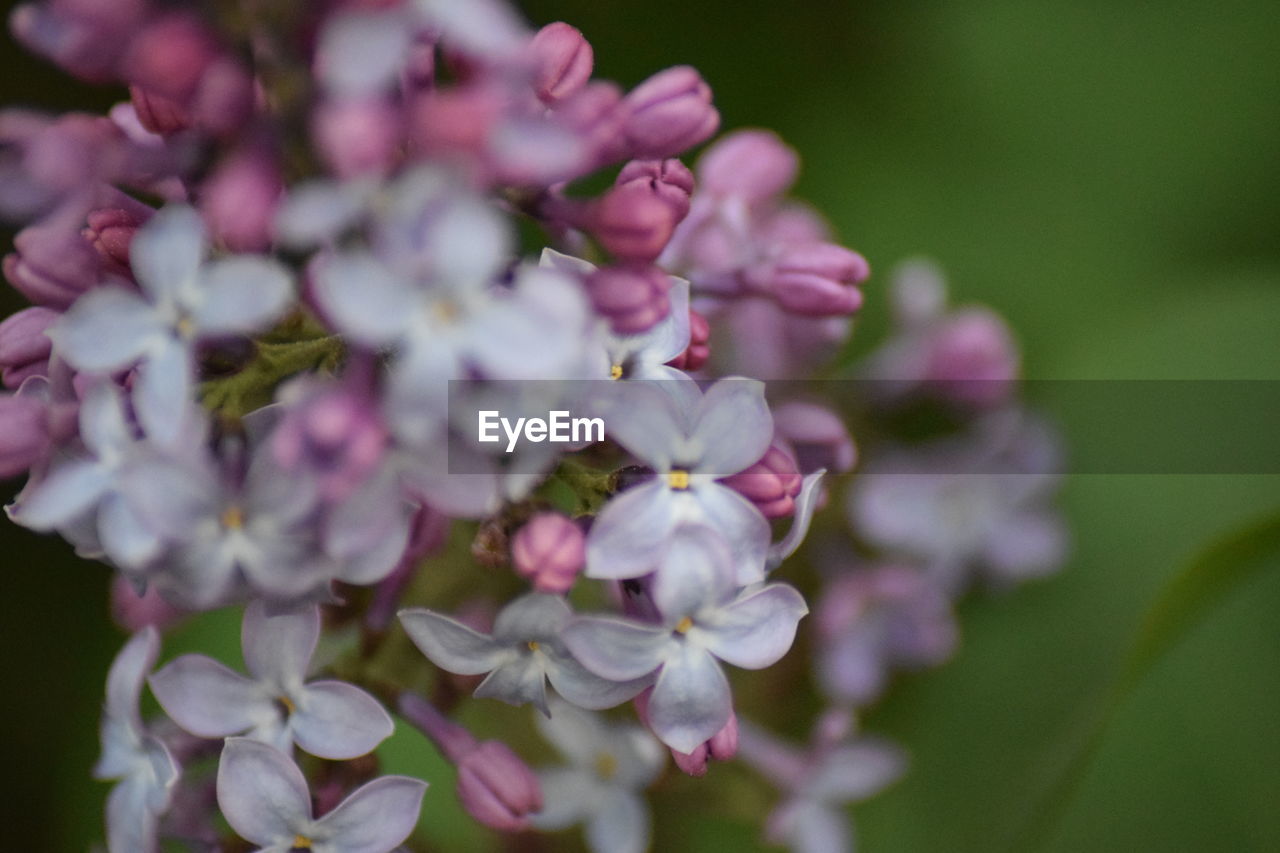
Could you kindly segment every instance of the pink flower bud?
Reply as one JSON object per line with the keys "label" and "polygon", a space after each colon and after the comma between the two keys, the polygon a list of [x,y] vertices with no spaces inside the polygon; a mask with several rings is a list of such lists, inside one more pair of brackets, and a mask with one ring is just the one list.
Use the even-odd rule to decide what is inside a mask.
{"label": "pink flower bud", "polygon": [[753,204],[761,202],[783,193],[794,183],[798,169],[798,158],[794,150],[787,146],[773,133],[761,130],[746,130],[736,132],[717,141],[698,161],[698,173],[703,189],[717,196],[738,196]]}
{"label": "pink flower bud", "polygon": [[50,442],[47,405],[41,400],[25,396],[0,394],[0,479],[11,477],[24,473],[41,460],[49,450]]}
{"label": "pink flower bud", "polygon": [[775,430],[792,446],[800,471],[807,474],[822,468],[835,473],[843,473],[852,469],[856,459],[856,450],[852,438],[838,415],[824,407],[809,403],[794,401],[779,406],[773,413]]}
{"label": "pink flower bud", "polygon": [[212,34],[195,16],[175,12],[158,18],[148,24],[133,38],[124,61],[124,74],[129,83],[184,104],[193,96],[205,71],[218,56],[218,46]]}
{"label": "pink flower bud", "polygon": [[655,260],[662,252],[672,235],[677,220],[676,211],[666,202],[651,192],[647,186],[630,185],[611,189],[592,208],[589,227],[604,248],[618,260],[647,264]]}
{"label": "pink flower bud", "polygon": [[150,585],[143,594],[139,594],[133,582],[123,575],[117,574],[112,581],[110,593],[112,618],[121,628],[132,633],[153,624],[160,631],[175,624],[185,616],[186,612],[172,605],[159,595],[154,584]]}
{"label": "pink flower bud", "polygon": [[436,156],[462,155],[472,157],[481,156],[487,147],[491,132],[503,109],[504,103],[501,94],[495,90],[477,85],[430,91],[418,97],[412,111],[410,134],[412,141],[426,154]]}
{"label": "pink flower bud", "polygon": [[800,492],[802,481],[795,459],[776,442],[770,446],[761,460],[744,470],[720,482],[737,491],[750,501],[768,518],[782,518],[794,513],[794,499]]}
{"label": "pink flower bud", "polygon": [[[731,711],[729,719],[723,728],[708,740],[698,746],[690,753],[682,753],[674,749],[670,750],[673,760],[682,771],[691,776],[700,777],[706,774],[710,760],[724,761],[732,759],[737,754],[739,742],[739,733],[736,713]],[[638,717],[646,727],[650,726],[648,707],[653,688],[648,688],[636,697],[634,701]]]}
{"label": "pink flower bud", "polygon": [[719,114],[711,104],[712,94],[710,88],[694,68],[687,66],[677,66],[655,74],[635,88],[625,99],[630,110],[624,131],[633,155],[638,157],[657,158],[673,156],[709,138],[719,127]]}
{"label": "pink flower bud", "polygon": [[238,252],[254,252],[266,250],[271,244],[275,214],[284,187],[278,166],[266,151],[255,148],[236,152],[220,164],[206,183],[200,201],[200,208],[213,236],[219,240],[230,250]]}
{"label": "pink flower bud", "polygon": [[710,325],[706,318],[696,310],[690,309],[690,340],[689,345],[683,353],[675,359],[667,363],[673,367],[688,372],[696,371],[702,367],[708,359],[710,354]]}
{"label": "pink flower bud", "polygon": [[389,171],[397,155],[403,135],[403,125],[400,113],[392,104],[380,98],[354,98],[328,101],[318,107],[313,117],[313,128],[319,153],[334,174],[341,178],[384,174]]}
{"label": "pink flower bud", "polygon": [[28,377],[34,375],[47,375],[52,342],[44,333],[60,316],[58,312],[42,307],[33,307],[15,313],[0,323],[0,369],[4,385],[14,390]]}
{"label": "pink flower bud", "polygon": [[566,23],[556,22],[544,27],[534,36],[530,45],[530,52],[534,67],[534,88],[539,99],[546,104],[558,102],[580,91],[591,77],[593,66],[593,50],[580,31]]}
{"label": "pink flower bud", "polygon": [[1017,349],[1007,326],[999,316],[985,309],[972,308],[958,311],[941,321],[930,342],[926,368],[926,381],[935,384],[934,389],[955,402],[976,406],[988,406],[1000,403],[1009,396],[1018,374],[1019,360]]}
{"label": "pink flower bud", "polygon": [[325,498],[337,501],[348,495],[364,482],[383,457],[388,440],[387,432],[365,390],[352,383],[311,387],[305,382],[290,386],[280,395],[287,409],[271,439],[271,449],[276,462],[286,471],[302,469],[318,476]]}
{"label": "pink flower bud", "polygon": [[15,38],[33,52],[43,55],[73,75],[94,83],[111,82],[121,55],[127,49],[130,38],[146,13],[146,0],[60,0],[52,3],[28,3],[15,7],[8,23]]}
{"label": "pink flower bud", "polygon": [[221,136],[230,136],[245,125],[253,116],[260,90],[252,75],[234,57],[222,56],[213,61],[205,70],[190,104],[190,110],[195,124]]}
{"label": "pink flower bud", "polygon": [[764,270],[750,271],[745,278],[753,290],[774,298],[784,310],[805,316],[832,316],[852,314],[861,307],[863,296],[857,285],[869,276],[869,267],[861,255],[830,242],[784,247],[780,254]]}
{"label": "pink flower bud", "polygon": [[190,126],[191,120],[187,111],[178,101],[154,91],[149,91],[134,84],[129,89],[132,103],[138,120],[146,130],[159,135],[166,136],[185,130]]}
{"label": "pink flower bud", "polygon": [[15,251],[4,258],[3,271],[10,283],[33,303],[59,309],[68,308],[83,292],[100,282],[100,257],[78,231],[82,223],[78,216],[73,221],[66,217],[56,217],[22,229],[14,239]]}
{"label": "pink flower bud", "polygon": [[623,335],[636,334],[647,330],[666,317],[670,310],[669,292],[672,280],[665,272],[654,266],[638,267],[622,266],[601,268],[589,276],[585,283],[588,296],[596,312],[608,320],[613,331]]}
{"label": "pink flower bud", "polygon": [[129,250],[136,232],[150,217],[152,210],[141,203],[126,203],[121,206],[99,208],[89,212],[86,218],[87,228],[82,230],[81,236],[90,243],[99,254],[106,269],[123,274],[130,274]]}
{"label": "pink flower bud", "polygon": [[665,160],[634,160],[623,167],[615,182],[617,186],[636,186],[645,187],[656,196],[667,202],[676,212],[677,223],[688,215],[691,195],[695,184],[693,174],[680,160],[672,158]]}
{"label": "pink flower bud", "polygon": [[512,560],[517,573],[530,580],[538,591],[559,594],[566,593],[585,564],[585,537],[580,527],[564,515],[552,512],[543,512],[532,517],[514,536],[511,545]]}
{"label": "pink flower bud", "polygon": [[543,802],[541,789],[536,775],[511,749],[500,741],[483,741],[464,755],[458,763],[457,791],[463,806],[472,817],[488,827],[502,831],[519,831],[527,826],[527,815],[542,810]]}

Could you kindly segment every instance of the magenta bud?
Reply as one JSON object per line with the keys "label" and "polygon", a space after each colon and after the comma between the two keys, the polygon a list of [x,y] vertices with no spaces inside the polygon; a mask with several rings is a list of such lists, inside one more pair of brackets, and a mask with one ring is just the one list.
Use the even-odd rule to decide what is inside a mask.
{"label": "magenta bud", "polygon": [[628,185],[611,189],[594,205],[590,215],[589,228],[604,248],[619,261],[650,264],[660,255],[672,236],[677,220],[676,211],[667,203],[652,193],[647,186]]}
{"label": "magenta bud", "polygon": [[286,471],[303,470],[318,476],[325,498],[338,501],[356,489],[382,460],[388,441],[388,435],[370,400],[351,384],[335,385],[312,391],[304,384],[289,387],[282,395],[286,410],[271,440],[271,449],[277,463]]}
{"label": "magenta bud", "polygon": [[482,824],[500,831],[518,831],[527,827],[527,815],[540,811],[543,805],[542,791],[536,775],[511,749],[501,742],[492,740],[482,742],[465,754],[457,764],[458,774],[457,789],[460,800],[469,814]]}
{"label": "magenta bud", "polygon": [[50,442],[47,404],[38,398],[6,394],[0,396],[0,479],[11,477],[24,473],[41,460],[49,450]]}
{"label": "magenta bud", "polygon": [[979,308],[970,308],[956,312],[940,322],[930,341],[926,370],[926,380],[947,397],[958,403],[979,406],[997,405],[1009,396],[1018,374],[1020,356],[1005,321],[992,312]]}
{"label": "magenta bud", "polygon": [[42,307],[31,307],[15,313],[0,323],[0,375],[5,386],[16,390],[27,377],[34,375],[47,375],[52,343],[44,332],[61,316],[58,312]]}
{"label": "magenta bud", "polygon": [[366,175],[380,175],[388,172],[398,153],[403,136],[403,125],[400,113],[392,104],[380,98],[353,98],[327,101],[318,107],[313,116],[313,128],[319,153],[335,175],[343,179]]}
{"label": "magenta bud", "polygon": [[271,245],[274,219],[283,188],[283,183],[278,166],[266,152],[258,149],[237,151],[220,164],[205,184],[200,201],[200,209],[211,232],[226,248],[236,252],[257,252],[265,250]]}
{"label": "magenta bud", "polygon": [[186,612],[174,606],[161,597],[153,583],[141,595],[132,581],[124,575],[117,574],[112,581],[110,593],[112,617],[118,626],[131,633],[151,625],[162,631],[175,624],[185,616]]}
{"label": "magenta bud", "polygon": [[533,37],[529,49],[534,68],[534,87],[539,100],[549,105],[576,94],[585,86],[591,76],[593,68],[593,50],[581,32],[567,23],[555,22],[544,27]]}
{"label": "magenta bud", "polygon": [[690,206],[690,197],[693,192],[695,183],[693,174],[679,159],[672,158],[665,160],[634,160],[623,167],[616,180],[616,186],[636,186],[645,187],[657,197],[668,203],[676,212],[677,223],[687,216]]}
{"label": "magenta bud", "polygon": [[73,75],[94,83],[103,83],[112,81],[121,54],[127,47],[131,36],[147,11],[145,0],[59,0],[59,2],[22,4],[14,8],[9,20],[10,28],[16,40],[34,52],[43,55]]}
{"label": "magenta bud", "polygon": [[538,591],[559,594],[566,593],[585,564],[585,537],[580,527],[566,516],[552,512],[542,512],[532,517],[513,537],[511,545],[512,562],[518,574],[530,580]]}
{"label": "magenta bud", "polygon": [[129,88],[132,104],[138,120],[144,128],[152,133],[167,136],[187,129],[192,122],[186,109],[173,98],[134,85]]}
{"label": "magenta bud", "polygon": [[706,318],[696,310],[690,309],[690,344],[682,354],[667,364],[673,367],[688,372],[696,371],[702,367],[708,359],[710,354],[710,325]]}
{"label": "magenta bud", "polygon": [[216,59],[205,69],[191,103],[190,108],[195,124],[219,135],[228,136],[243,127],[252,116],[257,105],[260,90],[252,75],[235,58],[223,56]]}
{"label": "magenta bud", "polygon": [[139,203],[125,207],[112,207],[93,210],[86,217],[87,227],[81,231],[81,236],[88,241],[99,254],[106,267],[121,273],[129,273],[129,250],[138,229],[150,218],[151,209]]}
{"label": "magenta bud", "polygon": [[218,47],[212,34],[195,16],[179,13],[174,13],[157,18],[145,26],[133,39],[124,60],[124,75],[129,83],[184,104],[193,96],[205,71],[217,59]]}
{"label": "magenta bud", "polygon": [[802,481],[795,459],[776,442],[770,446],[761,460],[744,470],[720,481],[751,501],[769,519],[786,517],[794,512],[794,500],[801,490]]}
{"label": "magenta bud", "polygon": [[603,267],[589,275],[585,282],[588,296],[596,312],[608,320],[613,331],[622,335],[636,334],[647,330],[666,317],[671,309],[669,295],[672,279],[664,272],[655,266],[637,267]]}
{"label": "magenta bud", "polygon": [[831,243],[812,243],[784,248],[762,274],[749,273],[746,280],[756,290],[775,299],[784,310],[805,316],[835,316],[852,314],[861,307],[863,296],[857,285],[869,276],[869,266],[860,254]]}
{"label": "magenta bud", "polygon": [[719,127],[719,114],[711,104],[712,94],[710,88],[695,69],[689,66],[677,66],[657,73],[643,82],[628,94],[626,100],[629,110],[624,132],[634,157],[660,158],[673,156],[708,139]]}
{"label": "magenta bud", "polygon": [[747,130],[736,132],[719,140],[703,154],[698,163],[698,173],[702,188],[717,197],[738,196],[752,203],[761,202],[783,193],[794,183],[798,170],[798,158],[794,150],[787,146],[773,133],[761,130]]}
{"label": "magenta bud", "polygon": [[807,474],[820,469],[825,469],[834,473],[843,473],[851,470],[856,460],[856,448],[848,431],[838,415],[830,410],[816,404],[794,401],[779,406],[773,413],[775,430],[789,443],[794,452],[800,471]]}
{"label": "magenta bud", "polygon": [[84,292],[98,283],[100,275],[100,257],[78,231],[82,222],[77,218],[74,224],[60,216],[25,228],[14,239],[15,251],[4,258],[3,271],[10,283],[33,303],[59,309],[66,309]]}
{"label": "magenta bud", "polygon": [[484,86],[467,86],[444,90],[434,90],[423,94],[416,99],[410,120],[410,135],[415,145],[428,155],[455,155],[480,156],[486,150],[491,133],[504,107],[503,99],[500,93]]}

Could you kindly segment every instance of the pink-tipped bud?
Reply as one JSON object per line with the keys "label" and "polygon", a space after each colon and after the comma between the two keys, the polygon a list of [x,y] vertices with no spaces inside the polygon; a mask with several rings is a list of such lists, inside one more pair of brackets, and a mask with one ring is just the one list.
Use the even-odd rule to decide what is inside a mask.
{"label": "pink-tipped bud", "polygon": [[173,98],[134,85],[129,88],[132,104],[139,123],[151,133],[166,136],[185,130],[191,125],[191,118],[186,109]]}
{"label": "pink-tipped bud", "polygon": [[11,477],[24,473],[44,458],[50,448],[51,441],[47,404],[36,398],[17,395],[0,395],[0,479]]}
{"label": "pink-tipped bud", "polygon": [[399,150],[403,135],[401,114],[392,104],[381,98],[353,98],[327,101],[319,106],[313,115],[313,128],[319,153],[335,175],[341,178],[384,174],[390,170]]}
{"label": "pink-tipped bud", "polygon": [[620,261],[649,264],[660,255],[672,236],[678,218],[671,205],[655,195],[644,185],[611,188],[594,206],[590,218],[590,230],[608,252]]}
{"label": "pink-tipped bud", "polygon": [[993,312],[979,308],[971,308],[956,312],[941,322],[930,342],[926,370],[926,381],[947,398],[964,405],[983,406],[995,405],[1007,399],[1017,378],[1019,367],[1018,351],[1006,323]]}
{"label": "pink-tipped bud", "polygon": [[708,320],[698,311],[690,309],[690,344],[682,354],[667,364],[673,367],[688,372],[696,371],[706,363],[710,354],[710,326]]}
{"label": "pink-tipped bud", "polygon": [[571,96],[580,91],[591,77],[594,59],[592,48],[579,30],[566,23],[556,22],[544,27],[534,36],[530,45],[530,53],[534,68],[534,88],[539,100],[549,105]]}
{"label": "pink-tipped bud", "polygon": [[690,198],[695,186],[693,174],[679,159],[671,158],[666,160],[634,160],[623,167],[616,180],[616,186],[634,186],[645,187],[657,197],[668,203],[676,212],[677,223],[687,216],[690,206]]}
{"label": "pink-tipped bud", "polygon": [[795,459],[776,442],[769,447],[762,459],[746,469],[721,481],[741,494],[754,504],[767,518],[782,518],[794,513],[794,500],[801,490],[802,480]]}
{"label": "pink-tipped bud", "polygon": [[830,242],[786,247],[764,270],[753,271],[747,275],[747,283],[760,294],[772,297],[786,311],[804,316],[823,317],[853,314],[862,306],[863,296],[857,286],[869,276],[869,267],[863,256]]}
{"label": "pink-tipped bud", "polygon": [[117,574],[112,582],[110,593],[112,618],[121,628],[132,633],[151,625],[162,630],[175,624],[188,614],[168,602],[157,592],[154,584],[149,586],[144,593],[139,594],[133,582],[123,575]]}
{"label": "pink-tipped bud", "polygon": [[758,203],[783,193],[794,183],[799,166],[797,154],[773,133],[761,130],[744,130],[726,136],[706,151],[698,163],[698,173],[702,188],[714,195],[723,197],[734,196],[743,198],[750,203]]}
{"label": "pink-tipped bud", "polygon": [[6,388],[17,389],[26,378],[33,375],[47,375],[52,343],[44,332],[61,316],[58,312],[42,307],[32,307],[15,313],[0,323],[0,375]]}
{"label": "pink-tipped bud", "polygon": [[465,754],[457,764],[458,772],[457,790],[461,803],[470,815],[482,824],[500,831],[518,831],[527,827],[527,816],[541,810],[543,806],[542,792],[536,775],[509,747],[498,741],[484,741]]}
{"label": "pink-tipped bud", "polygon": [[98,254],[80,234],[81,221],[58,217],[29,226],[18,233],[14,240],[14,251],[3,259],[3,272],[10,283],[33,303],[59,309],[66,309],[84,292],[100,282],[101,262]]}
{"label": "pink-tipped bud", "polygon": [[514,536],[511,545],[512,561],[517,573],[530,580],[538,591],[559,594],[567,593],[585,563],[585,538],[581,528],[569,518],[555,512],[543,512],[532,517]]}
{"label": "pink-tipped bud", "polygon": [[[739,744],[739,732],[736,713],[731,710],[728,722],[712,737],[699,745],[690,753],[683,753],[671,748],[670,750],[674,762],[682,771],[691,776],[700,777],[707,774],[709,760],[726,761],[736,756]],[[650,727],[649,712],[649,703],[653,688],[648,688],[637,696],[634,701],[638,717],[646,727]]]}
{"label": "pink-tipped bud", "polygon": [[123,206],[102,208],[90,211],[86,219],[87,227],[81,231],[81,236],[88,241],[99,254],[106,269],[125,274],[129,272],[129,251],[134,237],[139,229],[150,217],[152,210],[139,203]]}
{"label": "pink-tipped bud", "polygon": [[637,267],[603,267],[592,274],[585,281],[588,296],[596,312],[609,321],[612,331],[622,335],[638,334],[651,328],[667,316],[671,309],[669,295],[672,279],[664,272],[655,266]]}
{"label": "pink-tipped bud", "polygon": [[229,249],[238,252],[262,252],[271,246],[274,218],[284,188],[279,168],[269,154],[259,149],[237,151],[219,166],[206,183],[199,207],[213,236]]}
{"label": "pink-tipped bud", "polygon": [[624,131],[634,157],[661,158],[673,156],[708,139],[719,127],[719,114],[713,106],[711,89],[696,70],[689,66],[677,66],[655,74],[636,87],[626,98],[629,113]]}
{"label": "pink-tipped bud", "polygon": [[219,51],[215,38],[194,15],[175,13],[157,18],[147,25],[133,38],[124,61],[124,74],[129,83],[184,104],[193,96],[207,68],[216,60]]}
{"label": "pink-tipped bud", "polygon": [[793,401],[779,406],[773,413],[775,430],[793,449],[800,472],[807,474],[822,468],[837,474],[851,470],[856,460],[856,449],[850,434],[838,415],[826,408],[812,403]]}

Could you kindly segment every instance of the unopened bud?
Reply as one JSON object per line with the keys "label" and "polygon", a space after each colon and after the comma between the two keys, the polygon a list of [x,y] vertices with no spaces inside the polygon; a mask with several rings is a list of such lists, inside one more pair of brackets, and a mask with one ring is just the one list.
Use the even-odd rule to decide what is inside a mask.
{"label": "unopened bud", "polygon": [[608,320],[613,331],[621,335],[637,334],[647,330],[666,317],[671,309],[669,296],[671,277],[657,267],[624,267],[603,267],[590,275],[585,282],[588,296],[595,311]]}
{"label": "unopened bud", "polygon": [[590,78],[593,68],[593,50],[580,31],[566,23],[556,22],[543,27],[534,37],[530,45],[530,51],[534,65],[534,86],[537,96],[543,103],[550,104],[560,101],[580,91]]}
{"label": "unopened bud", "polygon": [[719,114],[711,104],[712,94],[710,88],[694,68],[687,66],[676,66],[653,75],[629,93],[626,99],[629,110],[625,132],[633,157],[660,158],[673,156],[709,138],[719,127]]}
{"label": "unopened bud", "polygon": [[517,573],[530,580],[538,591],[559,594],[566,593],[585,564],[585,537],[580,527],[564,515],[546,511],[533,516],[512,538],[512,560]]}

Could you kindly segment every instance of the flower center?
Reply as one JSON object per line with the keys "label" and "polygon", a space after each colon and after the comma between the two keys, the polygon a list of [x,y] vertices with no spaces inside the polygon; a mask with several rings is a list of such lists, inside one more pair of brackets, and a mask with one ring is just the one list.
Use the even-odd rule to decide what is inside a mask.
{"label": "flower center", "polygon": [[276,702],[280,705],[287,715],[292,715],[296,710],[296,705],[290,698],[284,695],[276,697]]}
{"label": "flower center", "polygon": [[188,316],[181,316],[176,323],[176,329],[180,337],[188,339],[194,337],[196,329],[194,321]]}
{"label": "flower center", "polygon": [[618,768],[618,763],[616,758],[613,754],[606,752],[599,752],[595,759],[595,769],[598,776],[604,780],[610,780],[616,775]]}
{"label": "flower center", "polygon": [[304,851],[312,849],[312,841],[309,839],[301,835],[295,835],[292,844],[292,851]]}
{"label": "flower center", "polygon": [[540,648],[540,644],[535,640],[530,640],[527,644],[530,651],[536,651]]}
{"label": "flower center", "polygon": [[667,476],[669,487],[674,490],[687,490],[690,485],[690,475],[688,471],[680,469],[670,471]]}
{"label": "flower center", "polygon": [[675,627],[675,631],[681,634],[686,634],[693,626],[693,621],[690,617],[686,616],[679,621]]}
{"label": "flower center", "polygon": [[236,505],[231,505],[226,508],[222,514],[220,519],[223,527],[229,530],[240,530],[244,525],[244,515],[242,509]]}
{"label": "flower center", "polygon": [[619,364],[613,364],[610,368],[610,378],[616,380],[622,378],[623,374],[623,367]]}

